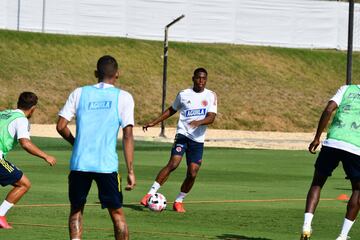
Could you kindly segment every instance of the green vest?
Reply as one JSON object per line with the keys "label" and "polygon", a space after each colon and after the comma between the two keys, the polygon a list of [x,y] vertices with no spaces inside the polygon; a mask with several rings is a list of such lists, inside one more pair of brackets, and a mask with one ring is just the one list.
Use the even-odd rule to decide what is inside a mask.
{"label": "green vest", "polygon": [[360,147],[360,89],[358,85],[350,85],[346,90],[344,94],[341,102],[337,110],[327,134],[327,139],[333,139],[349,143],[358,147]]}
{"label": "green vest", "polygon": [[0,151],[2,151],[4,156],[6,156],[9,151],[17,144],[17,139],[11,136],[8,130],[8,127],[11,122],[17,118],[24,117],[25,117],[24,113],[19,112],[15,112],[11,110],[7,110],[3,111],[0,111]]}

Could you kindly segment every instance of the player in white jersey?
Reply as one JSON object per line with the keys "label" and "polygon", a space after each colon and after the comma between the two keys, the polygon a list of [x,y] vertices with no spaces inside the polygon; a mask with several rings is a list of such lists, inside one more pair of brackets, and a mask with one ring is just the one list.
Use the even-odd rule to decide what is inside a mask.
{"label": "player in white jersey", "polygon": [[183,204],[183,200],[191,189],[194,183],[202,161],[203,149],[206,127],[210,124],[214,122],[217,112],[217,98],[215,93],[205,88],[207,80],[207,71],[203,68],[197,68],[194,72],[192,79],[193,83],[193,87],[179,92],[173,104],[160,116],[151,122],[143,126],[144,131],[167,119],[178,111],[180,111],[180,115],[177,128],[174,145],[173,146],[170,159],[167,165],[161,169],[157,176],[155,181],[146,195],[142,199],[140,203],[147,207],[147,202],[149,197],[157,192],[161,186],[165,183],[171,172],[175,170],[179,165],[182,159],[184,153],[186,153],[187,163],[187,175],[181,187],[181,190],[173,204],[173,209],[178,212],[185,212]]}

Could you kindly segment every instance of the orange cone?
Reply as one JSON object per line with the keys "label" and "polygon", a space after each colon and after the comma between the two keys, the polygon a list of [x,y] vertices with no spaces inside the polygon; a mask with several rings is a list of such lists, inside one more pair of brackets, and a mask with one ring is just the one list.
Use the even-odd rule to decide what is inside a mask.
{"label": "orange cone", "polygon": [[345,201],[349,200],[350,199],[348,195],[346,194],[340,194],[336,199],[338,200]]}

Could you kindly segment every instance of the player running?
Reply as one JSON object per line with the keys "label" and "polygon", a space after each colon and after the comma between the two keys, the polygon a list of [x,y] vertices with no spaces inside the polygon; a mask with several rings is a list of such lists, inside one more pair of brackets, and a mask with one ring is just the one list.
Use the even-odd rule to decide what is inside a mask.
{"label": "player running", "polygon": [[203,68],[197,68],[194,72],[192,79],[193,83],[193,87],[179,92],[173,104],[157,118],[151,122],[143,126],[144,131],[167,119],[180,110],[180,114],[174,143],[171,152],[171,156],[167,165],[161,169],[157,176],[155,181],[146,195],[142,199],[140,203],[146,207],[148,199],[151,195],[156,193],[159,189],[167,180],[171,172],[175,170],[179,165],[185,152],[186,153],[187,165],[187,172],[186,177],[181,187],[181,191],[176,198],[172,209],[178,212],[185,212],[183,204],[184,199],[191,189],[195,181],[196,177],[201,165],[204,145],[205,132],[208,125],[213,123],[215,119],[217,111],[217,99],[215,93],[205,88],[207,81],[207,71]]}
{"label": "player running", "polygon": [[22,171],[6,159],[8,152],[19,142],[22,148],[33,155],[44,159],[51,166],[56,165],[56,158],[45,153],[30,141],[29,124],[28,118],[30,119],[35,110],[38,99],[34,93],[30,92],[24,92],[19,95],[17,105],[17,109],[13,110],[5,110],[0,112],[0,184],[3,186],[12,185],[13,187],[7,195],[0,207],[0,228],[7,229],[13,228],[8,223],[5,216],[10,208],[14,206],[30,188],[31,184],[28,178],[24,175]]}
{"label": "player running", "polygon": [[333,170],[337,167],[341,160],[343,168],[352,185],[352,195],[347,205],[347,209],[341,232],[339,236],[336,240],[344,240],[348,239],[348,234],[355,220],[360,208],[360,124],[359,120],[360,106],[360,85],[347,85],[341,87],[333,98],[331,98],[321,116],[318,126],[316,134],[313,141],[309,144],[309,151],[314,154],[316,149],[320,143],[320,138],[321,134],[327,125],[333,112],[336,110],[332,123],[328,131],[326,140],[323,142],[321,150],[315,164],[315,170],[311,186],[308,192],[305,211],[303,228],[300,240],[309,240],[312,230],[311,225],[315,210],[320,198],[320,192],[328,177],[332,175]]}

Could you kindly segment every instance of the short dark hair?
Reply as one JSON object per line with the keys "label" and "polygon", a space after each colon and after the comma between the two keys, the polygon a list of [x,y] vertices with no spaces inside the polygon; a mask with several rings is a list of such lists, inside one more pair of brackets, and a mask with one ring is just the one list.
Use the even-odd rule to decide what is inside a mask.
{"label": "short dark hair", "polygon": [[36,105],[38,101],[38,98],[35,93],[31,92],[22,92],[19,97],[18,100],[17,104],[17,108],[25,110],[27,110]]}
{"label": "short dark hair", "polygon": [[194,76],[200,73],[201,72],[205,73],[207,76],[208,74],[205,68],[200,67],[196,69],[195,70],[193,74]]}
{"label": "short dark hair", "polygon": [[118,64],[115,58],[109,55],[105,55],[100,58],[99,59],[97,63],[97,76],[99,80],[102,80],[106,78],[110,78],[114,76],[118,70]]}

